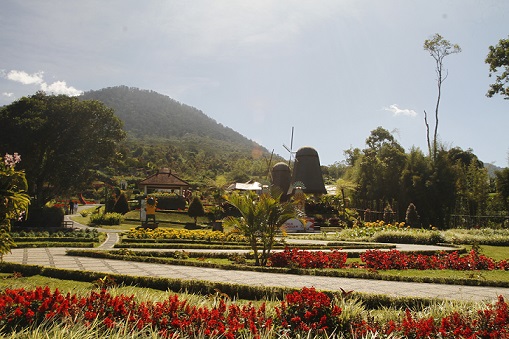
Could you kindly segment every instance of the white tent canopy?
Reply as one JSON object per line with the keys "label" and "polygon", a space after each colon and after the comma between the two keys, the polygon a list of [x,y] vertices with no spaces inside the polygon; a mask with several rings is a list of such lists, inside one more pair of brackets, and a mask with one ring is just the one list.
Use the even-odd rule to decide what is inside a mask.
{"label": "white tent canopy", "polygon": [[245,183],[234,183],[229,186],[228,186],[227,190],[231,191],[235,190],[250,191],[261,191],[262,189],[262,184],[258,182],[251,180]]}

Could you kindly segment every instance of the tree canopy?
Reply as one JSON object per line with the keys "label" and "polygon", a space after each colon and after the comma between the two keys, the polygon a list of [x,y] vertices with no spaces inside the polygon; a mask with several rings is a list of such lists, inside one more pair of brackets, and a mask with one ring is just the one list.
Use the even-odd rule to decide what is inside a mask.
{"label": "tree canopy", "polygon": [[501,73],[496,75],[495,83],[490,85],[490,88],[487,94],[488,97],[492,97],[496,94],[502,95],[505,99],[509,99],[509,37],[506,39],[501,39],[496,46],[489,46],[489,52],[485,61],[490,66],[489,73],[490,77],[501,70]]}
{"label": "tree canopy", "polygon": [[63,95],[48,95],[43,92],[38,92],[31,96],[22,98],[0,109],[0,152],[17,152],[23,155],[23,161],[20,166],[25,171],[30,194],[34,199],[35,203],[40,206],[55,197],[74,193],[82,188],[92,176],[94,167],[109,163],[116,156],[116,144],[125,137],[121,122],[114,114],[113,110],[98,101],[84,100]]}

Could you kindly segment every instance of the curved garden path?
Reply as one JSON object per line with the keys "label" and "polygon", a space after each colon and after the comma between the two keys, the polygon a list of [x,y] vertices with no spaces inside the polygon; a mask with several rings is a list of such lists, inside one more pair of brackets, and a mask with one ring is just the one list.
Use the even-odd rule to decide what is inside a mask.
{"label": "curved garden path", "polygon": [[[136,276],[145,276],[191,280],[204,280],[214,282],[262,286],[276,286],[297,288],[308,287],[314,287],[321,290],[338,291],[342,290],[394,296],[415,297],[429,297],[433,298],[478,301],[494,300],[501,294],[507,299],[509,295],[509,288],[491,287],[482,287],[389,281],[315,276],[224,270],[211,268],[189,267],[163,264],[135,262],[107,259],[67,256],[65,248],[25,248],[23,249],[13,249],[12,253],[4,256],[4,261],[25,264],[39,265],[72,270],[93,271],[108,274],[122,274]],[[108,234],[107,239],[98,249],[111,249],[118,240],[118,231],[100,229]],[[412,245],[400,245],[396,248],[403,250],[432,249],[434,248]],[[87,226],[75,224],[78,228],[86,228]]]}

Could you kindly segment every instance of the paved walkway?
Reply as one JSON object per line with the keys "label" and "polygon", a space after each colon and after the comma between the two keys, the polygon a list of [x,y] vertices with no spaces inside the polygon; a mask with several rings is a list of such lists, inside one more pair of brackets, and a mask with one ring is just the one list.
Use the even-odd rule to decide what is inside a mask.
{"label": "paved walkway", "polygon": [[[421,283],[397,282],[374,280],[329,277],[238,271],[148,263],[132,262],[117,260],[81,257],[66,256],[66,248],[27,248],[23,249],[13,249],[12,253],[4,256],[4,261],[53,267],[73,270],[101,272],[107,274],[122,274],[136,276],[144,276],[191,280],[203,280],[215,282],[252,285],[257,286],[277,286],[299,288],[313,286],[318,289],[336,291],[342,290],[395,296],[414,297],[434,297],[444,299],[450,299],[476,301],[494,300],[497,296],[502,295],[509,298],[509,288],[464,286]],[[98,249],[111,249],[118,239],[117,231],[107,230],[108,238]]]}

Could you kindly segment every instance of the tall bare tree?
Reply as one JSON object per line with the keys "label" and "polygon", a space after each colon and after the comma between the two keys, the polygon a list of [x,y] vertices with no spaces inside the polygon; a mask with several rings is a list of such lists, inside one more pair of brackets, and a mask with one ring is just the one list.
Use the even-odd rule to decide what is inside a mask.
{"label": "tall bare tree", "polygon": [[430,127],[428,121],[428,115],[425,109],[424,112],[424,116],[427,133],[427,142],[430,156],[435,162],[437,153],[437,141],[439,117],[439,108],[441,97],[441,91],[443,82],[447,79],[448,73],[446,69],[444,69],[444,58],[449,55],[461,52],[461,47],[457,44],[453,44],[443,38],[440,34],[437,33],[430,38],[424,41],[424,50],[428,51],[435,61],[435,71],[437,75],[437,82],[438,92],[435,110],[435,123],[432,143],[430,137]]}

